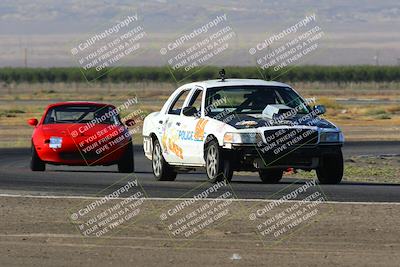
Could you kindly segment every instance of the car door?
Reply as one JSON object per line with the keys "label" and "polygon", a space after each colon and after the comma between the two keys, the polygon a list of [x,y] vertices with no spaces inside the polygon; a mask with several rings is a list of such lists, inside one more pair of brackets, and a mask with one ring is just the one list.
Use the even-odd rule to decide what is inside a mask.
{"label": "car door", "polygon": [[191,116],[187,116],[183,114],[183,107],[179,118],[178,135],[178,145],[183,148],[183,164],[188,165],[194,165],[198,166],[204,164],[203,151],[203,145],[205,133],[204,130],[208,120],[204,119],[204,116],[202,116],[204,107],[203,106],[203,89],[199,87],[194,87],[191,91],[190,95],[188,97],[188,101],[186,101],[184,107],[196,107],[197,113]]}
{"label": "car door", "polygon": [[184,149],[179,142],[179,131],[181,124],[181,111],[184,105],[187,100],[190,93],[190,88],[185,88],[181,90],[171,102],[170,106],[167,109],[165,114],[164,119],[159,121],[162,129],[161,130],[160,142],[163,149],[163,155],[165,159],[168,163],[177,164],[182,164],[184,161]]}

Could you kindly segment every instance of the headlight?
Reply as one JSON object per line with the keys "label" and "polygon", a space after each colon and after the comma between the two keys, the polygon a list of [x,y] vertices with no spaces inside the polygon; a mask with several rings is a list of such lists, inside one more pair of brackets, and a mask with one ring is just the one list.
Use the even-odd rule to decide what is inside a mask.
{"label": "headlight", "polygon": [[322,132],[320,136],[320,142],[340,142],[340,133],[338,132]]}
{"label": "headlight", "polygon": [[256,139],[257,134],[255,133],[226,133],[224,136],[224,143],[243,144],[253,144],[257,142],[257,137]]}
{"label": "headlight", "polygon": [[49,147],[52,148],[61,148],[62,144],[62,137],[50,137],[49,143]]}

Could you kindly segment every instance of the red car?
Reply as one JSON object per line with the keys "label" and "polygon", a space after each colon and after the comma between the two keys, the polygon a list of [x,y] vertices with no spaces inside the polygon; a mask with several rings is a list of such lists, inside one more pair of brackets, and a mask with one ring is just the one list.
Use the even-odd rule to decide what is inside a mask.
{"label": "red car", "polygon": [[[32,171],[44,171],[47,164],[81,166],[110,165],[117,164],[119,172],[130,173],[134,171],[134,165],[132,141],[131,136],[127,128],[122,122],[115,106],[103,103],[89,102],[62,102],[54,104],[48,106],[39,122],[34,118],[28,120],[28,124],[35,127],[32,137],[32,153],[30,165]],[[130,126],[131,120],[127,120],[125,124]]]}

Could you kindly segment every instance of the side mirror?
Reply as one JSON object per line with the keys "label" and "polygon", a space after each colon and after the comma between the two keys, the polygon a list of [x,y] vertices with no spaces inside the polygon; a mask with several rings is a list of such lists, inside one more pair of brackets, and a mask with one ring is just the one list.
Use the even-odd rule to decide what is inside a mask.
{"label": "side mirror", "polygon": [[27,123],[32,126],[36,126],[38,124],[38,120],[36,118],[32,118],[28,120]]}
{"label": "side mirror", "polygon": [[136,123],[134,119],[129,119],[125,121],[125,125],[129,127],[134,126]]}
{"label": "side mirror", "polygon": [[188,106],[190,107],[184,107],[182,111],[182,114],[186,116],[196,116],[194,115],[198,113],[198,112],[196,108],[192,106]]}
{"label": "side mirror", "polygon": [[318,113],[318,115],[322,115],[322,114],[326,113],[326,107],[323,105],[317,105],[315,106],[314,107],[314,111],[315,109]]}

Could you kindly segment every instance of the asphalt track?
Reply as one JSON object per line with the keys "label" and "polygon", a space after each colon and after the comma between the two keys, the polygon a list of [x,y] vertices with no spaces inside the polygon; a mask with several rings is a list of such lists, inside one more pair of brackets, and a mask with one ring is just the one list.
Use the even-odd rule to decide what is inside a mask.
{"label": "asphalt track", "polygon": [[[46,172],[32,172],[29,168],[29,162],[30,156],[29,149],[24,148],[12,149],[0,149],[0,194],[59,196],[103,196],[125,185],[128,180],[137,179],[148,197],[155,198],[184,198],[191,197],[208,188],[210,184],[206,182],[205,174],[201,172],[184,174],[179,174],[175,182],[163,182],[155,181],[152,175],[150,161],[144,158],[141,146],[135,146],[135,173],[130,175],[117,173],[116,166],[102,167],[93,167],[47,166]],[[313,188],[322,192],[328,201],[351,202],[400,202],[400,184],[369,183],[353,182],[343,182],[338,185],[321,185]],[[283,178],[280,184],[262,184],[257,176],[235,175],[229,189],[240,199],[277,199],[299,187],[305,184],[306,180],[298,180],[291,178]],[[345,158],[357,155],[391,155],[400,153],[400,142],[374,142],[366,142],[346,143],[343,150]]]}

